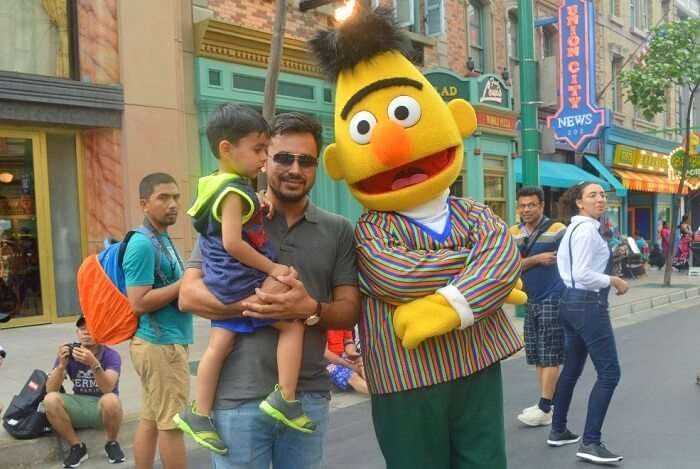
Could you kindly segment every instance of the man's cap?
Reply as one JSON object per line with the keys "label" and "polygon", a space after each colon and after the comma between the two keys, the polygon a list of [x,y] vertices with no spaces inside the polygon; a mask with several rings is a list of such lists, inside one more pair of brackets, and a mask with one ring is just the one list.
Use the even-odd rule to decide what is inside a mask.
{"label": "man's cap", "polygon": [[85,324],[85,318],[82,314],[77,320],[75,324],[76,324],[76,327],[80,328],[84,326]]}

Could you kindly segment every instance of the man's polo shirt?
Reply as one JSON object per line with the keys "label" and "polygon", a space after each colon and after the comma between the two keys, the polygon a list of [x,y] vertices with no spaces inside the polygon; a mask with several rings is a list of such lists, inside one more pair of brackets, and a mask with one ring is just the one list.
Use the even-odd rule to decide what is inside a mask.
{"label": "man's polo shirt", "polygon": [[[540,264],[523,271],[522,278],[524,289],[528,296],[528,303],[540,303],[551,296],[560,296],[566,286],[561,281],[556,262],[548,266]],[[561,222],[554,222],[546,231],[539,236],[526,257],[531,257],[540,253],[551,252],[556,253],[567,227]],[[519,250],[522,255],[526,249],[531,233],[528,233],[524,223],[510,227],[510,232],[516,243]],[[539,226],[543,225],[548,219],[544,217]]]}

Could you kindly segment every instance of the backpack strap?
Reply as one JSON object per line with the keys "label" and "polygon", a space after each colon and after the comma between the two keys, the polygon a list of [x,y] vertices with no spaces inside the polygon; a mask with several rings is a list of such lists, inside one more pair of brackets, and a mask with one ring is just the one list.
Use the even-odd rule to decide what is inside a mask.
{"label": "backpack strap", "polygon": [[[154,249],[155,256],[154,269],[154,288],[160,288],[166,286],[170,283],[167,277],[161,268],[161,260],[163,255],[166,256],[174,271],[175,262],[180,266],[180,271],[184,270],[184,265],[176,249],[173,247],[172,251],[175,255],[175,259],[172,258],[170,251],[164,244],[148,219],[145,218],[143,225],[126,233],[124,238],[121,243],[118,255],[119,265],[123,266],[123,261],[126,249],[128,243],[135,233],[139,233],[147,237],[150,241]],[[148,313],[150,323],[157,336],[161,335],[160,327],[154,314]]]}
{"label": "backpack strap", "polygon": [[554,224],[554,220],[546,218],[536,229],[534,234],[530,236],[527,244],[521,255],[524,258],[528,257],[538,238],[545,232]]}

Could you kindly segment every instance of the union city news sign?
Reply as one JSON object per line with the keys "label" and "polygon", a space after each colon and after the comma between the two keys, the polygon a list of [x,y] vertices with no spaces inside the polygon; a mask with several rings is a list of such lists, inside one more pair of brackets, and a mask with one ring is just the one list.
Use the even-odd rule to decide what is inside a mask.
{"label": "union city news sign", "polygon": [[595,138],[606,124],[606,110],[598,108],[596,101],[595,70],[595,31],[593,2],[588,0],[561,0],[559,11],[560,80],[559,93],[559,108],[556,114],[547,118],[547,126],[553,129],[556,139],[568,143],[575,151],[583,148],[591,138]]}

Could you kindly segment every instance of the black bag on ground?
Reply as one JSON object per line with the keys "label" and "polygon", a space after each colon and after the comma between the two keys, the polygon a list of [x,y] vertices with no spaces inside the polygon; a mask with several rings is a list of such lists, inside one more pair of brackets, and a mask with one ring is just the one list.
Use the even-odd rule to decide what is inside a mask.
{"label": "black bag on ground", "polygon": [[14,396],[2,418],[2,425],[9,434],[18,439],[29,439],[39,437],[51,431],[51,428],[44,412],[42,402],[46,394],[46,390],[47,374],[41,370],[34,370],[28,380],[22,388],[19,394]]}

